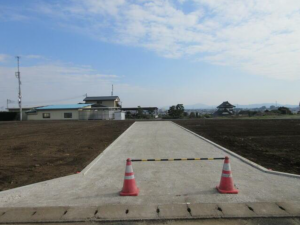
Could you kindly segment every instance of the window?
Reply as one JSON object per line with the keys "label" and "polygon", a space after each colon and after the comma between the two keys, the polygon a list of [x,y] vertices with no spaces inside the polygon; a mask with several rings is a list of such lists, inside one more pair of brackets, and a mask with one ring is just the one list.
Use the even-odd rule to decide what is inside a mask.
{"label": "window", "polygon": [[102,101],[97,101],[97,104],[102,104]]}
{"label": "window", "polygon": [[72,118],[72,113],[64,113],[64,118]]}
{"label": "window", "polygon": [[50,118],[50,113],[43,113],[43,118]]}

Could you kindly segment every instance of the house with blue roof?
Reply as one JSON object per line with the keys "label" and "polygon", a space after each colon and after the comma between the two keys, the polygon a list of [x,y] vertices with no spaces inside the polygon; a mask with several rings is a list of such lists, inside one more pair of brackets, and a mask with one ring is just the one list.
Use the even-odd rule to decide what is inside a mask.
{"label": "house with blue roof", "polygon": [[86,97],[84,100],[86,104],[71,104],[53,105],[49,105],[41,107],[37,107],[30,110],[26,112],[28,120],[86,120],[125,120],[125,112],[122,111],[120,103],[120,100],[118,96],[95,96],[93,97]]}
{"label": "house with blue roof", "polygon": [[78,120],[79,118],[79,114],[80,110],[85,109],[92,108],[90,107],[94,104],[64,104],[62,105],[51,105],[40,107],[38,107],[26,112],[28,121],[29,120]]}

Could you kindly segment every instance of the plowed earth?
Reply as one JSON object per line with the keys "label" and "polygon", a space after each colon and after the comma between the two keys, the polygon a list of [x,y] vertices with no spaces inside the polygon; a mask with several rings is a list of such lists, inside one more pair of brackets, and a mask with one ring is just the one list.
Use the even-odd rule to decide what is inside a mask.
{"label": "plowed earth", "polygon": [[300,120],[294,120],[284,119],[280,120],[276,119],[272,120],[241,120],[219,119],[201,119],[197,120],[179,120],[174,122],[234,152],[252,161],[269,169],[296,174],[300,174]]}
{"label": "plowed earth", "polygon": [[0,122],[0,191],[51,179],[72,174],[79,172],[95,158],[111,143],[131,125],[134,121],[26,121],[22,122]]}

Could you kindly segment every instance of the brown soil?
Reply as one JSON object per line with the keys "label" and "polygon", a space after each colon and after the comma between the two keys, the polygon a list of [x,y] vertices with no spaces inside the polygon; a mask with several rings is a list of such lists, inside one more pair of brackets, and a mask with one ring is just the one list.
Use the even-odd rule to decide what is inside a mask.
{"label": "brown soil", "polygon": [[25,122],[0,122],[0,191],[16,187],[30,184],[72,174],[81,171],[86,166],[111,143],[131,125],[135,121],[43,121],[39,122],[27,121]]}
{"label": "brown soil", "polygon": [[244,120],[214,119],[198,120],[179,120],[174,122],[198,134],[219,144],[240,155],[269,169],[296,174],[300,174],[300,120]]}

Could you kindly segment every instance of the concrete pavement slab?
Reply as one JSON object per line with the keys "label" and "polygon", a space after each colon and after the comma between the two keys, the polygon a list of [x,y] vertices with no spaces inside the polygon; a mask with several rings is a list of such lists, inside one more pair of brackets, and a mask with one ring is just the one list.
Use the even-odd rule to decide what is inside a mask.
{"label": "concrete pavement slab", "polygon": [[[120,221],[104,222],[106,223],[94,221],[76,222],[49,223],[46,225],[64,225],[68,224],[81,225],[93,225],[97,224],[114,225],[167,225],[200,225],[198,224],[205,225],[221,225],[219,224],[226,225],[300,225],[300,220],[296,218],[253,218],[249,219],[208,219],[202,220],[204,219],[186,220],[170,220],[148,221],[132,221],[128,222]],[[26,223],[26,225],[32,225],[43,224],[45,223]],[[25,224],[23,223],[13,223],[16,224]]]}
{"label": "concrete pavement slab", "polygon": [[33,213],[29,219],[29,221],[34,221],[39,222],[39,221],[43,222],[48,221],[60,221],[62,216],[66,214],[67,214],[69,207],[45,207],[41,208],[36,208],[35,212]]}
{"label": "concrete pavement slab", "polygon": [[152,205],[133,205],[129,206],[123,205],[108,205],[106,206],[102,206],[98,208],[98,212],[95,216],[95,219],[102,220],[131,220],[144,218],[142,219],[158,219],[158,216],[156,211],[156,207]]}
{"label": "concrete pavement slab", "polygon": [[173,218],[171,219],[182,218],[190,218],[192,217],[190,213],[186,204],[168,204],[164,205],[158,206],[159,210],[159,218],[164,219],[168,219]]}
{"label": "concrete pavement slab", "polygon": [[93,222],[122,221],[152,220],[185,219],[201,219],[224,218],[228,219],[237,218],[280,218],[300,218],[300,214],[295,214],[278,212],[276,207],[279,207],[274,203],[222,203],[220,204],[201,203],[197,204],[169,204],[156,206],[152,205],[110,205],[97,207],[78,207],[78,206],[67,208],[63,207],[15,208],[8,209],[4,215],[0,216],[0,224],[11,223],[37,223],[42,222],[46,223],[53,222],[72,222],[95,221]]}
{"label": "concrete pavement slab", "polygon": [[275,203],[280,207],[281,207],[289,213],[289,214],[294,215],[300,215],[300,202],[278,202],[280,203]]}
{"label": "concrete pavement slab", "polygon": [[252,208],[255,213],[260,216],[266,216],[266,217],[274,215],[279,217],[282,216],[289,216],[289,215],[285,210],[280,208],[276,203],[270,203],[256,202],[254,203],[247,203],[247,206]]}
{"label": "concrete pavement slab", "polygon": [[189,207],[191,209],[191,213],[193,217],[206,218],[221,218],[223,215],[222,211],[218,210],[218,204],[190,204]]}
{"label": "concrete pavement slab", "polygon": [[98,207],[72,207],[67,210],[67,213],[65,213],[61,216],[60,220],[65,221],[88,221],[92,219],[96,215],[98,211]]}
{"label": "concrete pavement slab", "polygon": [[36,213],[36,209],[34,208],[9,208],[9,209],[2,210],[6,212],[0,216],[0,223],[21,222],[23,222],[32,221],[32,216]]}
{"label": "concrete pavement slab", "polygon": [[218,206],[222,211],[224,217],[228,217],[230,218],[234,217],[241,218],[250,217],[254,217],[257,215],[254,211],[250,210],[248,206],[244,203],[219,203]]}

